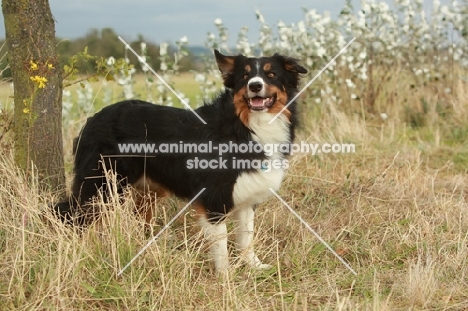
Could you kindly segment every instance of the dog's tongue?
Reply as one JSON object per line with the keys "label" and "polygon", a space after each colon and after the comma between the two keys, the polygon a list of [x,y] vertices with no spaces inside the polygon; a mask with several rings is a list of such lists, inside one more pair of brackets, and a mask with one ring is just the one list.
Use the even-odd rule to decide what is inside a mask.
{"label": "dog's tongue", "polygon": [[262,108],[264,103],[264,99],[260,97],[255,97],[253,98],[252,98],[250,102],[252,107],[257,108]]}

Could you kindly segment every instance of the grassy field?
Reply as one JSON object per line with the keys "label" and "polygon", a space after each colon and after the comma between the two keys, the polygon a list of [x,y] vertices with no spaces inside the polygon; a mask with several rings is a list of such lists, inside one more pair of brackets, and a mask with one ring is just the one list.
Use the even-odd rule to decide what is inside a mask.
{"label": "grassy field", "polygon": [[[364,100],[345,99],[341,105],[314,106],[308,98],[302,98],[301,108],[302,124],[298,139],[311,142],[351,142],[356,144],[356,154],[295,155],[279,194],[358,272],[355,277],[274,197],[257,208],[256,245],[260,258],[276,267],[270,271],[251,270],[234,261],[230,273],[221,278],[214,273],[202,238],[189,210],[118,278],[117,273],[149,241],[142,220],[133,214],[131,198],[102,205],[106,211],[100,223],[79,234],[64,226],[51,216],[43,213],[54,200],[54,193],[40,195],[33,178],[26,178],[12,163],[11,141],[1,140],[0,182],[0,310],[463,310],[468,309],[468,210],[467,206],[468,128],[468,86],[463,72],[458,72],[451,81],[440,81],[411,88],[403,74],[395,76],[385,84],[377,99],[379,111],[367,112]],[[157,202],[158,215],[153,223],[156,233],[186,202],[170,198]],[[71,141],[84,121],[84,116],[63,130],[67,163],[71,161]],[[189,76],[181,77],[176,87],[189,94],[196,91]],[[453,88],[450,94],[444,92],[448,84]],[[382,118],[380,113],[386,113],[388,118]]]}

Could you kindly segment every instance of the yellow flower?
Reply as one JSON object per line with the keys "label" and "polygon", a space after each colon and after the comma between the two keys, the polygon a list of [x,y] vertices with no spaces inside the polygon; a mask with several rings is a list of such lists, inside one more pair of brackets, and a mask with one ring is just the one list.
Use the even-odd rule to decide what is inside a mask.
{"label": "yellow flower", "polygon": [[28,114],[30,112],[29,108],[23,108],[23,112],[24,114]]}
{"label": "yellow flower", "polygon": [[55,69],[53,65],[53,64],[48,63],[47,66],[49,70],[51,69]]}
{"label": "yellow flower", "polygon": [[44,77],[42,77],[37,75],[35,76],[30,77],[31,80],[38,85],[38,88],[44,88],[46,83],[48,80]]}
{"label": "yellow flower", "polygon": [[38,65],[31,60],[30,63],[30,69],[33,70],[38,70]]}

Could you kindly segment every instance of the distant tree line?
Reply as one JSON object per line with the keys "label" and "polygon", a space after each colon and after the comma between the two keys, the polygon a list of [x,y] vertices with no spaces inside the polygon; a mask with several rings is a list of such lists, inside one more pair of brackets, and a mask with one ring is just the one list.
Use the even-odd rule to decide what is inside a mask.
{"label": "distant tree line", "polygon": [[[112,57],[117,59],[125,57],[125,45],[119,40],[118,35],[112,28],[103,28],[102,30],[96,29],[92,29],[82,37],[74,39],[67,39],[57,38],[57,49],[59,61],[62,66],[68,63],[68,59],[72,56],[83,51],[87,46],[89,55],[107,58]],[[146,41],[142,35],[138,35],[137,39],[127,43],[139,54],[142,54],[141,47],[141,43],[146,42],[146,61],[156,72],[160,67],[160,49],[158,44]],[[197,57],[189,53],[188,56],[179,61],[179,71],[187,71],[192,69],[199,68],[199,62]],[[91,61],[80,64],[80,72],[93,72],[95,69],[95,61]],[[137,70],[141,69],[138,61],[131,51],[127,51],[126,55],[132,64],[134,64]],[[7,60],[5,57],[0,64],[0,69],[7,67]],[[9,77],[12,75],[8,69],[3,71],[3,77]],[[169,47],[169,55],[173,54],[171,51],[172,47]]]}

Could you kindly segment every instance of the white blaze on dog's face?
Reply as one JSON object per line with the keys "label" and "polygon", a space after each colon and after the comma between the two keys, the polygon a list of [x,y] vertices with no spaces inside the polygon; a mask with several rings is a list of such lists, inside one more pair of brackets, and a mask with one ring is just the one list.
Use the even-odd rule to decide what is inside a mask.
{"label": "white blaze on dog's face", "polygon": [[[216,59],[223,78],[225,87],[232,90],[236,112],[239,116],[242,122],[248,127],[250,115],[254,113],[265,113],[276,114],[282,110],[297,91],[299,80],[299,74],[308,72],[293,59],[276,54],[271,57],[249,58],[241,55],[235,56],[225,56],[215,50]],[[294,109],[294,106],[290,106],[282,112],[288,118],[292,117],[290,109]]]}
{"label": "white blaze on dog's face", "polygon": [[269,97],[270,94],[267,94],[267,87],[265,81],[261,77],[257,76],[250,79],[247,84],[247,93],[246,100],[248,105],[251,110],[260,111],[265,111],[269,108],[274,104],[276,98],[272,96]]}

